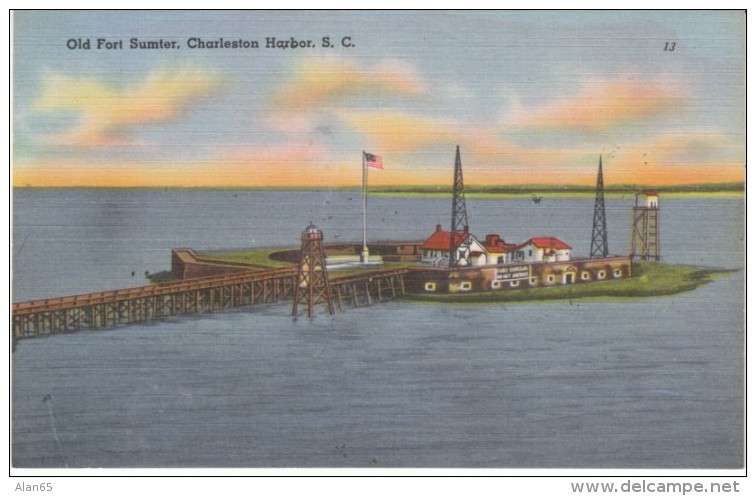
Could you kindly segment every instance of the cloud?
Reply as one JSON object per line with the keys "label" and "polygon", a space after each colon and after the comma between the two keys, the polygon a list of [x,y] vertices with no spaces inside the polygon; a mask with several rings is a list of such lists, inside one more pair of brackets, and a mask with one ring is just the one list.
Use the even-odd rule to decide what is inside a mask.
{"label": "cloud", "polygon": [[377,112],[349,111],[344,110],[337,113],[338,117],[350,128],[367,136],[372,145],[377,149],[393,152],[404,153],[439,143],[453,143],[459,138],[458,131],[458,126],[453,120],[433,119],[415,116],[396,111],[381,111]]}
{"label": "cloud", "polygon": [[[76,147],[107,147],[138,144],[133,132],[140,125],[177,120],[202,98],[215,93],[223,81],[215,74],[187,68],[174,71],[156,71],[132,86],[115,86],[98,79],[50,75],[33,109],[73,117],[67,131],[45,137],[46,142],[69,146],[71,163],[61,163],[62,152],[48,163],[38,162],[14,173],[14,184],[54,185],[140,185],[241,187],[294,186],[354,186],[360,182],[360,148],[382,155],[387,169],[372,175],[372,184],[448,184],[457,143],[461,147],[466,183],[475,184],[594,183],[599,152],[604,152],[605,179],[609,183],[671,184],[681,182],[736,180],[741,177],[745,151],[736,138],[713,129],[657,127],[660,134],[612,132],[628,123],[644,122],[673,112],[691,98],[684,86],[662,78],[641,82],[618,79],[587,83],[575,95],[525,107],[516,101],[507,115],[506,124],[459,118],[460,105],[445,109],[423,105],[437,101],[429,94],[443,94],[443,89],[431,91],[411,67],[397,61],[384,61],[367,68],[339,59],[304,60],[290,80],[274,92],[264,113],[270,127],[288,131],[283,139],[279,133],[264,145],[207,144],[212,153],[206,159],[168,160],[164,157],[136,162],[132,148],[126,151],[131,164],[102,163],[102,170],[83,169]],[[109,162],[119,157],[107,148],[94,158]],[[468,97],[463,86],[450,89],[461,101]],[[607,154],[606,140],[617,142]],[[587,134],[575,138],[574,130]]]}
{"label": "cloud", "polygon": [[409,98],[413,103],[418,98],[425,98],[429,93],[426,84],[413,67],[401,61],[386,59],[365,66],[343,58],[326,57],[304,59],[293,69],[291,75],[270,95],[264,117],[268,127],[283,133],[294,141],[307,142],[320,138],[324,134],[332,134],[341,132],[339,115],[349,109],[368,108],[384,108],[402,103],[402,98]]}
{"label": "cloud", "polygon": [[658,137],[648,147],[654,151],[654,155],[664,162],[670,164],[699,165],[712,162],[716,163],[724,159],[745,163],[742,148],[734,143],[730,136],[714,130],[700,129],[691,128],[684,133],[680,132],[664,134]]}
{"label": "cloud", "polygon": [[348,167],[333,161],[328,150],[316,145],[289,144],[277,146],[219,147],[215,156],[209,159],[194,159],[178,161],[167,159],[148,163],[128,164],[106,161],[97,163],[63,162],[36,162],[16,168],[13,177],[14,185],[53,186],[59,187],[74,186],[107,187],[146,186],[179,187],[209,187],[230,188],[292,186],[333,186],[358,184],[360,177],[359,159],[354,160]]}
{"label": "cloud", "polygon": [[451,147],[459,143],[466,155],[479,161],[485,167],[496,169],[502,164],[540,167],[551,162],[562,160],[569,155],[569,151],[551,148],[527,148],[512,142],[492,126],[485,126],[460,120],[422,117],[395,111],[369,112],[353,111],[340,111],[337,116],[350,128],[365,135],[373,147],[383,153],[408,154],[441,146]]}
{"label": "cloud", "polygon": [[[466,184],[594,184],[599,153],[590,145],[567,150],[552,148],[526,148],[509,143],[502,137],[482,129],[449,120],[441,122],[389,113],[382,120],[368,114],[358,115],[352,112],[351,117],[369,133],[375,132],[369,123],[375,121],[399,126],[402,132],[395,135],[367,134],[374,142],[368,150],[383,155],[385,169],[371,174],[371,184],[438,184],[449,188],[454,160],[454,144],[460,144]],[[360,185],[360,152],[344,154],[342,150],[317,143],[294,142],[286,144],[262,146],[219,146],[211,159],[179,161],[167,159],[157,162],[134,164],[113,163],[83,164],[79,161],[63,161],[39,162],[15,168],[13,178],[14,186],[98,186],[247,187],[331,187]],[[604,179],[607,184],[632,184],[655,185],[743,181],[744,177],[743,147],[730,135],[700,128],[687,133],[669,133],[617,147],[612,153],[603,155]],[[421,131],[430,129],[429,140]]]}
{"label": "cloud", "polygon": [[202,178],[204,182],[211,181],[218,186],[262,187],[287,185],[302,186],[353,186],[360,178],[359,160],[355,159],[351,164],[345,164],[335,159],[332,151],[318,144],[291,143],[286,145],[268,146],[242,146],[230,149],[222,149],[214,159],[213,177]]}
{"label": "cloud", "polygon": [[427,93],[426,85],[411,67],[399,61],[385,60],[369,68],[359,66],[348,61],[332,58],[304,60],[295,70],[294,78],[283,85],[272,95],[270,106],[270,123],[275,127],[283,127],[288,130],[293,122],[297,128],[307,125],[311,120],[308,114],[330,106],[343,107],[348,100],[357,99],[366,95],[388,95],[421,96]]}
{"label": "cloud", "polygon": [[743,180],[745,165],[742,146],[738,145],[729,135],[713,130],[693,128],[685,132],[680,131],[665,133],[642,142],[625,145],[611,154],[613,158],[604,161],[605,180],[614,183],[639,184],[685,184],[703,182],[734,182]]}
{"label": "cloud", "polygon": [[252,173],[256,167],[261,165],[270,166],[283,163],[289,163],[301,166],[315,166],[325,163],[330,151],[318,144],[307,145],[295,143],[286,145],[274,146],[239,146],[231,148],[226,147],[218,149],[215,161],[231,164],[240,164],[249,166]]}
{"label": "cloud", "polygon": [[[460,145],[465,166],[465,180],[472,184],[594,184],[600,146],[595,143],[576,144],[570,147],[550,146],[524,146],[512,141],[496,127],[452,119],[436,119],[392,111],[372,112],[344,110],[337,115],[349,128],[364,135],[372,150],[382,154],[386,163],[405,164],[405,173],[414,172],[413,182],[430,184],[438,181],[438,165],[450,166],[453,162],[454,145]],[[730,136],[712,129],[693,129],[653,135],[644,140],[614,145],[609,153],[604,153],[605,178],[609,183],[662,184],[709,182],[725,182],[741,180],[744,160],[741,147]],[[441,150],[448,150],[448,160],[439,164],[437,158]]]}
{"label": "cloud", "polygon": [[668,78],[645,81],[630,80],[629,76],[611,80],[587,82],[578,94],[553,100],[542,105],[524,106],[516,100],[512,108],[502,121],[506,126],[544,130],[560,130],[569,129],[591,133],[606,131],[618,125],[671,113],[685,105],[689,97],[685,86]]}
{"label": "cloud", "polygon": [[220,78],[214,73],[188,68],[173,71],[161,70],[148,75],[144,81],[132,86],[121,88],[110,85],[100,80],[72,77],[64,75],[47,75],[42,95],[33,103],[36,111],[68,111],[77,114],[76,124],[69,130],[45,137],[46,143],[82,147],[100,147],[137,143],[129,136],[133,126],[176,119],[199,99],[213,93],[220,85]]}

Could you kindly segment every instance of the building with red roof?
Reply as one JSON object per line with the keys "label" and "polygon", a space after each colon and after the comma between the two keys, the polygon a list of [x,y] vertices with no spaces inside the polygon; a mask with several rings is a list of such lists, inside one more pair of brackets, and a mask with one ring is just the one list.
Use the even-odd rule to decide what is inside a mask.
{"label": "building with red roof", "polygon": [[558,238],[541,236],[531,238],[523,244],[519,245],[512,250],[512,262],[558,262],[570,260],[571,246]]}
{"label": "building with red roof", "polygon": [[[437,266],[448,265],[449,261],[449,254],[451,247],[451,232],[442,230],[441,225],[438,224],[435,231],[426,240],[421,246],[422,255],[421,260],[424,263],[430,263]],[[455,238],[454,247],[461,252],[460,247],[465,240],[469,238],[470,246],[470,256],[472,265],[485,265],[487,252],[482,244],[470,233],[466,229],[461,233],[455,233]]]}
{"label": "building with red roof", "polygon": [[613,256],[601,258],[571,258],[572,247],[561,239],[551,236],[535,236],[520,244],[507,243],[499,234],[488,234],[482,243],[466,230],[456,234],[454,246],[459,250],[467,238],[470,243],[471,262],[469,266],[449,267],[449,254],[452,238],[450,232],[442,230],[438,224],[435,231],[420,246],[422,262],[428,267],[418,269],[407,281],[409,292],[428,293],[450,293],[500,291],[582,283],[630,277],[632,272],[631,260],[626,256]]}
{"label": "building with red roof", "polygon": [[[497,234],[487,234],[483,244],[467,231],[457,234],[454,245],[457,250],[465,239],[469,237],[470,245],[471,265],[475,266],[503,264],[517,262],[545,262],[568,261],[570,257],[571,247],[563,241],[554,237],[534,237],[521,244],[508,244]],[[422,254],[421,262],[441,266],[448,264],[451,243],[451,233],[441,229],[441,225],[437,225],[435,230],[421,246]]]}
{"label": "building with red roof", "polygon": [[484,247],[487,253],[487,265],[508,263],[512,261],[512,251],[518,246],[515,244],[508,244],[497,234],[487,234],[485,240]]}
{"label": "building with red roof", "polygon": [[[656,190],[644,190],[637,194],[636,195],[636,207],[650,208],[654,209],[658,208],[659,194]],[[639,203],[639,197],[642,197],[642,199]]]}

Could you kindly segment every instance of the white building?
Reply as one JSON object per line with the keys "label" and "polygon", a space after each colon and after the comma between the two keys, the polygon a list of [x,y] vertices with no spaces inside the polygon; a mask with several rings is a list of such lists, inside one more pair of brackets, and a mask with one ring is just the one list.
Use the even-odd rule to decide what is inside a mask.
{"label": "white building", "polygon": [[[421,258],[421,262],[439,266],[448,265],[449,261],[449,254],[451,247],[451,233],[441,229],[440,223],[431,235],[421,246],[422,253]],[[487,260],[487,252],[483,245],[471,234],[466,230],[461,233],[456,233],[455,246],[459,253],[463,254],[462,243],[465,239],[469,238],[470,246],[470,255],[471,265],[477,266],[486,264]],[[465,264],[464,260],[460,255],[460,264]]]}
{"label": "white building", "polygon": [[507,244],[498,234],[487,234],[485,240],[484,248],[486,251],[487,257],[486,264],[491,265],[497,265],[512,262],[512,250],[518,246],[514,244]]}
{"label": "white building", "polygon": [[658,192],[651,190],[644,190],[636,195],[636,206],[648,208],[657,209],[658,207],[659,196]]}
{"label": "white building", "polygon": [[[469,232],[456,233],[455,247],[462,255],[461,242],[469,237],[470,247],[470,260],[472,266],[497,265],[524,262],[562,262],[570,260],[571,247],[556,237],[533,237],[521,245],[507,244],[498,234],[488,234],[485,239],[485,243],[481,243]],[[422,253],[421,262],[437,266],[444,266],[449,264],[449,253],[451,246],[451,233],[441,229],[441,225],[437,225],[435,230],[431,235],[421,246]]]}
{"label": "white building", "polygon": [[569,261],[570,257],[571,247],[564,242],[554,237],[534,237],[522,244],[517,246],[512,251],[511,262],[556,262]]}

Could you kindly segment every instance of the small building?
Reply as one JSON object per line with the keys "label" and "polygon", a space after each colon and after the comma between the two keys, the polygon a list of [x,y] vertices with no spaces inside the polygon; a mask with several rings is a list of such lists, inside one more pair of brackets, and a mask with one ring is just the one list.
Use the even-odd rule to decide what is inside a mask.
{"label": "small building", "polygon": [[[456,234],[455,247],[462,254],[461,243],[467,238],[470,243],[470,266],[498,265],[511,263],[530,262],[564,262],[570,260],[571,247],[563,241],[554,237],[534,237],[521,244],[508,244],[497,234],[488,234],[485,238],[485,243],[482,243],[466,230]],[[421,262],[435,266],[448,266],[451,236],[451,232],[441,230],[441,225],[437,225],[435,230],[421,246]]]}
{"label": "small building", "polygon": [[653,190],[644,190],[636,195],[636,206],[640,207],[656,209],[658,208],[659,195],[657,191]]}
{"label": "small building", "polygon": [[630,257],[648,261],[652,260],[657,262],[661,260],[660,249],[660,238],[659,228],[660,224],[659,195],[657,191],[653,190],[643,190],[635,195],[635,205],[632,210],[631,235],[631,248]]}
{"label": "small building", "polygon": [[559,239],[554,237],[533,237],[524,243],[513,248],[511,259],[512,262],[561,262],[570,260],[571,246]]}
{"label": "small building", "polygon": [[[451,247],[451,232],[442,230],[440,223],[438,224],[435,231],[426,240],[421,246],[421,262],[437,266],[448,265],[449,261],[449,254]],[[461,233],[456,233],[454,247],[461,255],[464,251],[460,248],[464,240],[469,239],[470,247],[470,257],[471,265],[485,265],[487,262],[487,252],[483,245],[466,229]]]}
{"label": "small building", "polygon": [[484,247],[487,253],[486,265],[494,265],[508,263],[512,261],[513,250],[518,246],[515,244],[508,244],[497,234],[488,234],[485,238],[485,242]]}

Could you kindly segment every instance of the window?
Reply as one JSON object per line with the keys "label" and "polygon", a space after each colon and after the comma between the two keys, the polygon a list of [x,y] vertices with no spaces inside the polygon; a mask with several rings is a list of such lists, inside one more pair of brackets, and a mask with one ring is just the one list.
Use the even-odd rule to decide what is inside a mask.
{"label": "window", "polygon": [[529,281],[530,285],[532,286],[537,285],[537,278],[535,277],[531,277]]}
{"label": "window", "polygon": [[497,260],[498,265],[499,264],[503,264],[504,262],[504,256],[499,256]]}
{"label": "window", "polygon": [[604,270],[600,270],[599,272],[598,270],[597,277],[599,279],[605,279],[606,277],[606,271]]}
{"label": "window", "polygon": [[512,280],[514,281],[510,281],[510,287],[518,287],[520,282],[519,280]]}
{"label": "window", "polygon": [[613,275],[615,278],[619,278],[622,277],[622,269],[616,269],[615,271],[614,269]]}
{"label": "window", "polygon": [[581,274],[581,280],[586,281],[586,280],[590,280],[590,273],[587,271],[583,271]]}
{"label": "window", "polygon": [[555,278],[554,279],[554,275],[551,275],[547,276],[547,282],[549,283],[553,283]]}
{"label": "window", "polygon": [[468,281],[466,281],[461,283],[459,288],[460,288],[461,291],[470,291],[472,288],[472,283]]}
{"label": "window", "polygon": [[491,289],[499,289],[501,286],[501,282],[499,281],[492,281],[491,287],[493,288]]}
{"label": "window", "polygon": [[425,285],[425,291],[435,291],[436,289],[436,283],[434,282],[426,282]]}
{"label": "window", "polygon": [[528,256],[532,256],[533,254],[533,252],[531,248],[529,251],[528,249]]}

